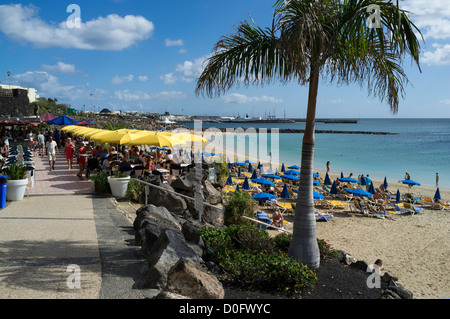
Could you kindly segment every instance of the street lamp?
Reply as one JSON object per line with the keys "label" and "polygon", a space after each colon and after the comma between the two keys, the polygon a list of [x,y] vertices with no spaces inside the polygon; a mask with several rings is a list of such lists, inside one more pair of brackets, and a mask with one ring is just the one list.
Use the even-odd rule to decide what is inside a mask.
{"label": "street lamp", "polygon": [[7,73],[9,81],[9,87],[11,90],[10,78],[11,72],[9,71],[7,71]]}
{"label": "street lamp", "polygon": [[92,110],[92,95],[94,94],[90,93],[91,107],[91,112]]}

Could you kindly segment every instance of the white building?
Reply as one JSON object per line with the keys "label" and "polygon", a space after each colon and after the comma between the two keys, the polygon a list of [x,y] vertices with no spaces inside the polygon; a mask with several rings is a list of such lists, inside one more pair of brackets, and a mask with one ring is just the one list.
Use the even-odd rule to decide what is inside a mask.
{"label": "white building", "polygon": [[18,86],[10,85],[0,84],[0,88],[6,90],[11,90],[16,89],[27,90],[28,94],[29,102],[31,103],[36,101],[39,99],[39,95],[35,94],[37,93],[37,90],[33,88],[25,88]]}

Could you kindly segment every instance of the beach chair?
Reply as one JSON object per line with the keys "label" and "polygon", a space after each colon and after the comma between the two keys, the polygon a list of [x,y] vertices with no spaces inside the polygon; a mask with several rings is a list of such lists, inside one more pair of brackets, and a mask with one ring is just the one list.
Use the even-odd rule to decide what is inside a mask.
{"label": "beach chair", "polygon": [[388,213],[387,211],[379,212],[374,209],[372,205],[368,205],[369,211],[369,212],[368,216],[372,216],[380,218],[384,218]]}
{"label": "beach chair", "polygon": [[368,215],[369,213],[369,212],[368,208],[361,206],[361,205],[356,199],[352,199],[354,200],[349,204],[351,211],[355,211],[363,214],[364,215]]}
{"label": "beach chair", "polygon": [[[266,214],[262,212],[258,211],[257,214],[257,220],[261,222],[266,224],[273,225],[272,221],[270,219],[267,214]],[[258,223],[258,228],[260,228],[266,231],[268,226],[263,224]]]}
{"label": "beach chair", "polygon": [[316,221],[325,221],[327,222],[333,218],[333,216],[332,214],[324,213],[326,214],[320,213],[317,211],[315,211],[315,217]]}
{"label": "beach chair", "polygon": [[409,212],[410,212],[412,216],[416,213],[420,213],[422,209],[422,207],[418,207],[413,205],[410,203],[404,203],[404,205],[403,205],[405,209],[409,210]]}
{"label": "beach chair", "polygon": [[442,200],[438,200],[437,204],[438,204],[444,208],[442,209],[450,209],[450,204],[446,203],[445,204]]}
{"label": "beach chair", "polygon": [[314,202],[315,202],[315,206],[318,206],[323,207],[327,209],[334,209],[336,206],[329,201],[324,199],[315,199]]}

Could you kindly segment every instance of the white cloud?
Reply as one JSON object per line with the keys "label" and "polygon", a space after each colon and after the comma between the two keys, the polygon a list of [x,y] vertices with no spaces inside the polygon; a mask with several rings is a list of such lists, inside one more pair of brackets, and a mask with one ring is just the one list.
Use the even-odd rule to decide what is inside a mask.
{"label": "white cloud", "polygon": [[[433,51],[427,49],[422,53],[423,62],[429,65],[450,65],[450,43],[444,43],[450,39],[450,8],[448,0],[409,0],[401,3],[401,7],[412,13],[410,17],[413,22],[421,31],[427,43],[432,43]],[[438,44],[431,42],[434,41],[441,41],[442,43]]]}
{"label": "white cloud", "polygon": [[243,94],[235,93],[233,93],[222,97],[222,101],[226,103],[244,104],[253,103],[261,103],[259,102],[268,103],[274,103],[276,104],[283,103],[283,101],[284,100],[273,97],[262,95],[264,96],[256,97],[250,97]]}
{"label": "white cloud", "polygon": [[141,91],[131,91],[127,89],[125,90],[118,90],[114,92],[114,97],[119,100],[129,102],[133,101],[146,100],[165,100],[182,99],[187,98],[185,94],[179,91],[165,91],[157,93],[151,94]]}
{"label": "white cloud", "polygon": [[434,51],[427,51],[423,53],[422,57],[422,61],[427,64],[430,65],[450,65],[450,44],[441,45],[439,44],[432,44],[435,49]]}
{"label": "white cloud", "polygon": [[438,102],[441,104],[443,104],[450,105],[450,99],[445,99]]}
{"label": "white cloud", "polygon": [[21,86],[26,87],[35,88],[40,96],[47,97],[56,97],[60,100],[64,99],[73,101],[81,97],[86,96],[89,94],[85,86],[81,86],[69,85],[61,83],[57,77],[47,72],[43,71],[30,71],[25,73],[14,75],[13,78],[14,81]]}
{"label": "white cloud", "polygon": [[169,85],[175,84],[177,79],[174,75],[173,73],[170,73],[160,76],[160,78],[163,82],[164,84]]}
{"label": "white cloud", "polygon": [[166,38],[165,43],[167,47],[176,46],[183,46],[184,44],[183,40],[181,39],[175,40],[167,39]]}
{"label": "white cloud", "polygon": [[401,3],[401,8],[402,8],[412,13],[410,17],[422,32],[425,38],[444,39],[450,38],[450,7],[448,4],[448,0],[409,0]]}
{"label": "white cloud", "polygon": [[116,75],[111,81],[111,83],[115,85],[119,85],[126,82],[130,82],[133,81],[134,77],[131,73],[130,75],[124,76],[120,76]]}
{"label": "white cloud", "polygon": [[339,98],[337,99],[335,99],[329,100],[329,103],[336,104],[341,104],[345,103],[345,101]]}
{"label": "white cloud", "polygon": [[10,5],[0,5],[0,30],[11,39],[21,43],[30,43],[39,48],[57,47],[66,48],[72,48],[88,50],[122,50],[150,37],[154,29],[153,23],[141,16],[128,15],[124,17],[113,14],[85,22],[81,22],[80,28],[69,28],[66,20],[57,25],[48,23],[42,20],[38,15],[38,8],[32,5],[26,6],[19,4],[12,4]]}
{"label": "white cloud", "polygon": [[207,64],[204,64],[205,60],[209,57],[203,57],[193,60],[195,61],[190,61],[186,60],[183,64],[178,64],[176,67],[176,71],[182,73],[182,80],[187,82],[191,82],[195,80],[200,76],[203,71],[204,67]]}
{"label": "white cloud", "polygon": [[47,71],[51,71],[58,74],[73,74],[78,72],[74,64],[67,64],[63,62],[57,62],[56,65],[42,65],[42,68]]}
{"label": "white cloud", "polygon": [[145,82],[149,80],[148,76],[138,76],[138,80],[141,82]]}

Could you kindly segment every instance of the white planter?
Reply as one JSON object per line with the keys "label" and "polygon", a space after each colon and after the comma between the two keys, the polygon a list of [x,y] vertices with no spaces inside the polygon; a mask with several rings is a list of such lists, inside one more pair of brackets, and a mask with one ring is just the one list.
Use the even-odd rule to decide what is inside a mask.
{"label": "white planter", "polygon": [[21,180],[7,180],[6,200],[9,201],[19,201],[23,200],[24,196],[28,183],[28,179],[23,179]]}
{"label": "white planter", "polygon": [[122,198],[126,196],[127,187],[130,180],[130,176],[125,176],[127,177],[122,177],[118,178],[108,177],[108,181],[110,186],[112,195],[115,197]]}

